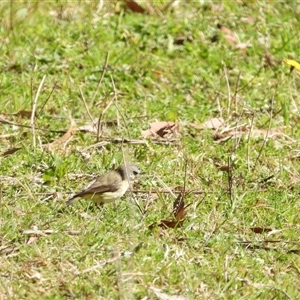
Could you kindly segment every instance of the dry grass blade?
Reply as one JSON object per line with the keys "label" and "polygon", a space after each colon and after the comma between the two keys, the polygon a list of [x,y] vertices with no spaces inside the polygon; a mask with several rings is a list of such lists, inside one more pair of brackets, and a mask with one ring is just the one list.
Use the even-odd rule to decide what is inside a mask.
{"label": "dry grass blade", "polygon": [[2,154],[1,155],[2,157],[6,157],[11,155],[18,151],[19,150],[23,148],[17,147],[15,148],[11,148],[6,151]]}
{"label": "dry grass blade", "polygon": [[62,144],[66,144],[71,138],[75,129],[76,129],[76,123],[74,119],[70,117],[71,125],[65,134],[59,138],[55,140],[51,143],[44,145],[43,145],[45,149],[49,150],[47,151],[52,151],[58,147]]}
{"label": "dry grass blade", "polygon": [[128,9],[133,12],[137,13],[141,13],[142,14],[146,12],[144,8],[139,5],[136,1],[130,0],[124,0],[126,4]]}
{"label": "dry grass blade", "polygon": [[47,75],[44,75],[41,81],[39,86],[35,97],[32,104],[32,112],[31,116],[30,125],[32,130],[33,140],[33,147],[34,149],[36,148],[36,144],[35,127],[35,120],[36,110],[37,102],[39,95],[44,83],[46,76]]}

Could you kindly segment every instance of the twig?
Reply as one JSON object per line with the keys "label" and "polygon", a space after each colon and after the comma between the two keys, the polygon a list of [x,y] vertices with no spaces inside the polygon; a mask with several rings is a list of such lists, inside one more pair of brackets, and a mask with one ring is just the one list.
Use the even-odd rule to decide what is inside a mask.
{"label": "twig", "polygon": [[53,93],[53,92],[57,85],[57,82],[55,82],[51,91],[49,95],[44,103],[40,109],[38,115],[42,112],[45,106],[49,100],[51,96]]}
{"label": "twig", "polygon": [[113,103],[114,101],[114,97],[113,97],[108,104],[104,109],[100,115],[98,119],[97,130],[97,137],[96,142],[98,143],[101,136],[100,135],[101,122],[103,117],[106,112],[110,107]]}
{"label": "twig", "polygon": [[[111,82],[113,87],[114,95],[114,103],[117,109],[117,126],[120,126],[120,123],[118,113],[120,113],[120,112],[117,105],[118,95],[116,87],[112,76],[110,75]],[[125,122],[124,122],[125,124],[127,123]]]}
{"label": "twig", "polygon": [[273,115],[274,101],[274,94],[272,97],[271,109],[270,116],[270,120],[268,129],[263,142],[262,146],[256,159],[254,165],[252,169],[252,172],[254,172],[259,159],[262,153],[264,147],[265,147],[269,134],[269,133],[271,129],[271,124]]}
{"label": "twig", "polygon": [[248,82],[238,90],[236,91],[239,92],[241,91],[250,84],[258,75],[264,67],[263,66],[261,67],[260,68],[251,80]]}
{"label": "twig", "polygon": [[103,261],[95,265],[80,272],[77,272],[76,275],[78,275],[88,273],[92,271],[96,270],[116,261],[121,258],[121,255],[120,254],[110,259],[106,260]]}
{"label": "twig", "polygon": [[228,77],[226,65],[224,63],[224,72],[227,86],[228,92],[228,101],[227,114],[229,115],[231,104],[231,97],[230,86]]}
{"label": "twig", "polygon": [[[28,128],[32,128],[32,126],[28,125],[20,124],[6,120],[0,117],[0,123],[7,124],[20,127]],[[62,130],[52,130],[48,129],[40,128],[35,127],[35,130],[45,131],[49,132],[58,133],[63,133],[66,131]]]}
{"label": "twig", "polygon": [[99,0],[99,2],[97,6],[97,11],[96,12],[97,14],[102,10],[103,6],[103,0]]}
{"label": "twig", "polygon": [[87,105],[84,95],[81,88],[79,88],[80,92],[81,98],[83,102],[88,115],[94,127],[96,128],[96,124],[95,124],[92,116]]}
{"label": "twig", "polygon": [[235,110],[237,113],[237,97],[238,89],[240,81],[241,71],[240,71],[238,75],[238,78],[236,84],[235,91],[233,96],[235,103]]}
{"label": "twig", "polygon": [[13,0],[10,0],[10,18],[9,20],[10,24],[9,28],[11,32],[12,31],[14,34],[13,16]]}
{"label": "twig", "polygon": [[39,95],[45,80],[46,76],[47,75],[44,75],[40,83],[34,100],[32,104],[32,111],[30,125],[32,129],[33,141],[33,147],[36,148],[35,128],[35,114],[37,102]]}
{"label": "twig", "polygon": [[186,193],[186,185],[187,171],[187,165],[188,163],[186,159],[185,162],[185,169],[184,180],[183,193],[183,197]]}
{"label": "twig", "polygon": [[[171,191],[171,189],[167,189],[151,190],[145,190],[133,189],[132,192],[133,193],[149,194],[162,193],[166,193],[179,194],[183,192],[179,190],[178,191],[176,190]],[[206,194],[206,192],[202,191],[190,191],[186,193],[189,194],[199,195]]]}
{"label": "twig", "polygon": [[[241,110],[241,113],[240,113],[236,122],[236,127],[235,131],[237,132],[238,128],[238,124],[240,121],[243,115],[244,108],[245,106],[245,102]],[[243,135],[238,135],[240,136],[236,139],[235,148],[235,152],[237,152],[238,147],[240,143],[242,136]],[[237,110],[236,111],[237,113]]]}
{"label": "twig", "polygon": [[[133,197],[134,201],[140,212],[142,216],[145,215],[145,210],[142,209],[137,200],[136,197]],[[124,155],[123,141],[121,145],[122,152],[122,156],[124,164],[126,163],[125,154]],[[132,192],[132,188],[130,184],[129,185],[129,189],[131,193],[132,194],[133,194]],[[128,173],[127,176],[128,178]],[[126,171],[127,173],[127,170]]]}
{"label": "twig", "polygon": [[247,159],[248,173],[250,170],[250,137],[253,129],[254,121],[254,115],[255,117],[254,112],[252,116],[250,128],[247,140]]}
{"label": "twig", "polygon": [[[117,112],[119,112],[122,118],[127,131],[128,136],[130,137],[130,132],[127,126],[127,123],[125,118],[118,106],[117,103],[117,92],[114,81],[112,76],[110,76],[111,78],[112,83],[114,91],[115,98],[114,99],[114,104],[117,110]],[[119,127],[119,121],[117,117],[117,124]]]}
{"label": "twig", "polygon": [[233,180],[232,173],[231,162],[231,158],[232,157],[228,156],[228,185],[229,199],[231,204],[231,208],[233,205]]}
{"label": "twig", "polygon": [[94,101],[98,92],[103,79],[106,72],[109,59],[109,50],[106,55],[106,57],[102,72],[101,76],[95,91],[93,95],[91,100],[91,104],[93,104]]}

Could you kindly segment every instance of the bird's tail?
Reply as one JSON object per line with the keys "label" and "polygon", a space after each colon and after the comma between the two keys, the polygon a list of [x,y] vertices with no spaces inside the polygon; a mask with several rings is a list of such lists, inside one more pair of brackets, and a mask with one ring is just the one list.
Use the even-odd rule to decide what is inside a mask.
{"label": "bird's tail", "polygon": [[76,199],[78,197],[74,196],[70,198],[66,203],[67,207],[68,206],[72,204],[73,204],[73,203]]}

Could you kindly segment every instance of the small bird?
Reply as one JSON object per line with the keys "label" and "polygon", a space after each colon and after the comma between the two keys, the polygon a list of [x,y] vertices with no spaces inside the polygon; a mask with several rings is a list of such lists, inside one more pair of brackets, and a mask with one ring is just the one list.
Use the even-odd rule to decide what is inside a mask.
{"label": "small bird", "polygon": [[133,180],[138,175],[141,173],[140,169],[136,165],[127,163],[118,167],[117,169],[108,172],[98,177],[93,181],[83,190],[77,193],[66,202],[67,206],[73,203],[77,197],[79,197],[90,200],[97,204],[109,203],[123,196],[129,187],[129,182]]}

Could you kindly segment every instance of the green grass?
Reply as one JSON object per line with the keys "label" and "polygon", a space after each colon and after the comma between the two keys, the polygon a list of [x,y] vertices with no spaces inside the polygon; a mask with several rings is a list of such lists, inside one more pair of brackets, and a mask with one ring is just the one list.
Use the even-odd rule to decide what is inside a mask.
{"label": "green grass", "polygon": [[[108,2],[97,12],[98,2],[81,1],[33,2],[1,3],[1,72],[0,153],[16,147],[22,149],[6,157],[1,156],[0,244],[0,299],[157,299],[153,287],[168,295],[180,295],[190,299],[298,299],[300,291],[299,198],[299,125],[300,87],[299,74],[280,63],[283,58],[299,59],[298,23],[299,3],[243,2],[181,2],[171,10],[163,11],[164,2],[149,2],[157,11],[149,15],[128,12],[122,2]],[[100,209],[81,199],[69,208],[64,205],[70,194],[79,190],[95,176],[123,162],[124,158],[138,164],[144,173],[135,184],[136,189],[157,192],[155,200],[148,193],[128,194],[121,200]],[[195,129],[190,123],[200,124],[214,117],[223,117],[231,128],[243,125],[263,130],[282,129],[291,139],[280,136],[266,140],[262,137],[244,136],[217,144],[210,129]],[[90,147],[96,143],[96,136],[90,132],[74,131],[71,140],[50,152],[41,146],[59,138],[70,126],[69,116],[75,119],[78,127],[91,122],[81,96],[81,90],[93,119],[98,119],[114,96],[113,81],[119,96],[103,115],[104,126],[100,141],[109,141],[106,146]],[[162,188],[182,185],[186,179],[187,190],[201,190],[202,194],[189,193],[184,201],[191,204],[182,227],[173,229],[149,228],[151,224],[171,218],[174,198],[170,193],[161,193]],[[180,137],[174,142],[136,144],[115,142],[115,138],[142,139],[140,132],[156,121],[176,121],[180,126]],[[216,24],[221,24],[234,32],[242,43],[250,41],[245,53],[229,43]],[[34,135],[29,117],[12,115],[23,110],[31,111],[33,100],[44,75],[45,81],[37,100]],[[227,165],[229,158],[233,167],[231,175],[217,169],[216,164]],[[93,99],[109,51],[108,65],[98,92]],[[274,57],[274,66],[265,64],[266,51]],[[275,231],[260,234],[252,232],[253,226]],[[140,213],[133,196],[145,212]],[[182,37],[187,39],[182,45],[178,40]],[[41,230],[39,235],[27,230]],[[211,41],[218,34],[217,42]]]}

